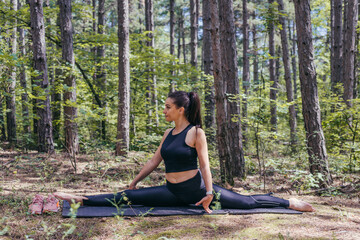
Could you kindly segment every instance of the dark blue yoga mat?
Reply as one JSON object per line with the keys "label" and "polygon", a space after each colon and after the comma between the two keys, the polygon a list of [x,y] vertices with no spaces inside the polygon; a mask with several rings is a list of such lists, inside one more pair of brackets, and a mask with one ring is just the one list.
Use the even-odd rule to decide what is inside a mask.
{"label": "dark blue yoga mat", "polygon": [[[187,206],[161,207],[149,207],[134,205],[132,206],[126,206],[118,208],[114,207],[92,206],[80,206],[77,212],[76,216],[80,218],[103,217],[114,217],[115,215],[136,217],[137,216],[159,216],[182,215],[202,215],[207,214],[204,209],[200,206],[191,205]],[[284,208],[258,208],[254,209],[230,209],[214,210],[210,215],[229,214],[234,215],[257,214],[262,213],[285,214],[302,214],[302,212]],[[64,217],[69,217],[70,210],[70,206],[68,202],[64,200],[62,215]]]}

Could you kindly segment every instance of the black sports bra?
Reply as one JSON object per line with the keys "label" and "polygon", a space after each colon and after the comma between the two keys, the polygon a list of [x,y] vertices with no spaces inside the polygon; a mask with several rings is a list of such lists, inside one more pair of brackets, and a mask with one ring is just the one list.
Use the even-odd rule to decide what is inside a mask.
{"label": "black sports bra", "polygon": [[188,131],[194,126],[190,124],[182,131],[174,136],[172,133],[174,129],[171,130],[162,145],[161,151],[161,155],[164,160],[165,165],[166,173],[186,171],[196,169],[198,168],[197,163],[197,152],[195,148],[189,146],[185,143],[185,139]]}

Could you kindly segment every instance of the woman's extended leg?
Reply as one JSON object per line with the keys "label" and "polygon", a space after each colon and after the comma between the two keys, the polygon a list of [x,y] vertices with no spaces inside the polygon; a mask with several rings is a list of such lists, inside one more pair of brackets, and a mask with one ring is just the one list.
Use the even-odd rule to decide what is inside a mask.
{"label": "woman's extended leg", "polygon": [[133,190],[127,190],[114,194],[106,194],[87,196],[82,197],[80,196],[73,195],[61,193],[54,193],[55,196],[63,200],[69,201],[73,200],[77,202],[81,202],[85,205],[94,206],[112,206],[116,203],[117,205],[126,204],[138,205],[151,206],[173,206],[186,205],[168,190],[166,186],[158,186],[156,187],[152,187]]}
{"label": "woman's extended leg", "polygon": [[248,196],[239,194],[228,190],[219,186],[214,185],[214,189],[216,192],[220,192],[220,203],[223,208],[235,208],[244,209],[261,208],[282,207],[289,208],[301,211],[314,211],[311,205],[305,202],[295,199],[287,200],[275,197],[270,194],[254,195],[250,195]]}

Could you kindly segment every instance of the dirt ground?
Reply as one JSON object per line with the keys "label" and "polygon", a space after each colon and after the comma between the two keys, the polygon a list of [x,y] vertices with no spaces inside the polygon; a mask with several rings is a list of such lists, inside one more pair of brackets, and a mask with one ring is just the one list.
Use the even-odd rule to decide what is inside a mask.
{"label": "dirt ground", "polygon": [[[131,153],[127,159],[115,157],[105,152],[100,152],[90,155],[78,155],[77,160],[77,170],[76,175],[69,159],[64,153],[58,153],[51,156],[35,153],[24,153],[4,151],[0,151],[0,239],[360,239],[360,177],[355,175],[336,177],[332,193],[327,196],[319,196],[316,191],[297,191],[287,174],[275,173],[266,176],[267,185],[265,192],[274,192],[276,196],[284,198],[296,197],[309,202],[316,208],[317,212],[298,215],[265,214],[249,215],[214,215],[192,216],[144,217],[123,217],[80,219],[62,218],[60,213],[37,215],[29,215],[28,206],[31,202],[32,197],[37,193],[45,195],[55,191],[63,191],[80,194],[92,194],[114,192],[124,190],[149,157],[148,153]],[[248,176],[246,181],[236,181],[235,185],[232,190],[246,194],[264,193],[259,176]],[[163,167],[161,167],[141,182],[140,187],[159,185],[164,183]],[[212,174],[217,175],[216,168]]]}

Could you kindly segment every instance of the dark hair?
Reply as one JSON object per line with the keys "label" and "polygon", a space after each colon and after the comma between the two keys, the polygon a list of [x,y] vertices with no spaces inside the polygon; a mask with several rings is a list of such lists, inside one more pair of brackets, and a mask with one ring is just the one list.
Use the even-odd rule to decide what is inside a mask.
{"label": "dark hair", "polygon": [[169,94],[168,97],[174,100],[174,104],[179,108],[184,106],[185,111],[185,115],[188,121],[193,125],[197,127],[202,127],[201,112],[201,105],[200,100],[198,94],[194,92],[190,92],[188,93],[184,91],[176,91]]}

